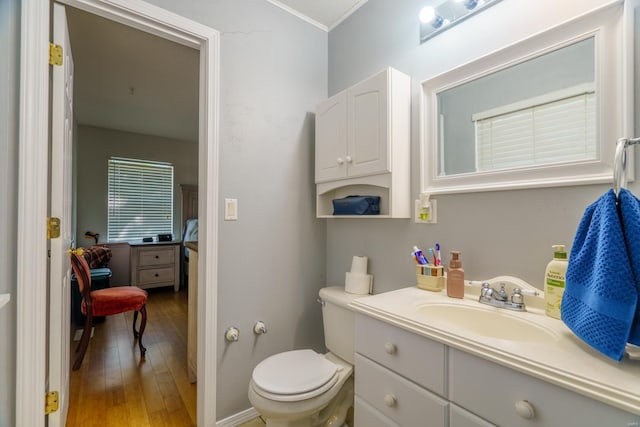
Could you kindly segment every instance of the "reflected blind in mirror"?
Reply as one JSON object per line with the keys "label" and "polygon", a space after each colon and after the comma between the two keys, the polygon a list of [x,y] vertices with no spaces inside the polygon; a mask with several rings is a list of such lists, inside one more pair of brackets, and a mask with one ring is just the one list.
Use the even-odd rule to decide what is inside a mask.
{"label": "reflected blind in mirror", "polygon": [[152,237],[158,234],[172,233],[173,227],[173,167],[170,163],[118,158],[110,158],[108,172],[108,238],[110,242],[141,240],[144,237]]}
{"label": "reflected blind in mirror", "polygon": [[525,167],[530,166],[592,159],[596,158],[596,136],[595,93],[590,85],[581,85],[473,115],[476,131],[476,167],[478,171]]}

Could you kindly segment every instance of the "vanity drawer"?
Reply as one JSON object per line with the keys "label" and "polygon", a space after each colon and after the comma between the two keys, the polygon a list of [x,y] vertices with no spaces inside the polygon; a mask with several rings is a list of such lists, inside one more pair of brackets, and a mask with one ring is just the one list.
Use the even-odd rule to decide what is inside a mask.
{"label": "vanity drawer", "polygon": [[400,427],[399,425],[383,415],[377,410],[368,404],[362,399],[355,395],[354,402],[355,417],[354,419],[355,427]]}
{"label": "vanity drawer", "polygon": [[446,396],[445,391],[445,346],[415,334],[364,315],[356,315],[356,351],[434,392],[442,396]]}
{"label": "vanity drawer", "polygon": [[175,252],[173,247],[168,247],[166,248],[160,248],[146,249],[138,252],[139,259],[138,264],[140,266],[150,266],[168,264],[174,264],[175,260],[174,256],[174,252]]}
{"label": "vanity drawer", "polygon": [[450,402],[450,422],[449,427],[496,427],[495,425],[488,422],[458,406]]}
{"label": "vanity drawer", "polygon": [[[450,400],[487,420],[500,426],[519,427],[545,427],[626,426],[637,425],[640,421],[640,417],[612,407],[557,386],[454,349],[450,349],[449,377],[450,383],[449,392]],[[536,414],[530,419],[523,418],[516,411],[516,402],[527,401],[533,408]]]}
{"label": "vanity drawer", "polygon": [[137,273],[138,277],[137,284],[144,285],[152,283],[169,282],[173,282],[175,274],[175,270],[173,266],[169,267],[162,268],[144,269],[139,269]]}
{"label": "vanity drawer", "polygon": [[[355,354],[355,394],[377,409],[381,413],[402,426],[410,426],[427,425],[431,427],[446,427],[447,423],[448,402],[445,400],[359,354]],[[356,418],[360,415],[356,412]]]}

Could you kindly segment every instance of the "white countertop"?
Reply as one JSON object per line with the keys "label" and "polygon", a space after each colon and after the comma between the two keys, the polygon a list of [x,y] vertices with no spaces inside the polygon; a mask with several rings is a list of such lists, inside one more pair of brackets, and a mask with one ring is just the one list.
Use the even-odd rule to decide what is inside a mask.
{"label": "white countertop", "polygon": [[[511,312],[481,304],[477,301],[479,289],[467,287],[464,300],[447,298],[446,291],[430,292],[414,287],[411,287],[358,299],[350,305],[357,312],[362,313],[415,333],[570,390],[640,416],[640,360],[632,360],[625,357],[621,362],[616,362],[602,355],[577,338],[562,322],[544,315],[542,298],[525,295],[525,302],[529,304],[527,312]],[[541,327],[552,332],[555,339],[545,342],[514,341],[478,335],[466,329],[444,324],[436,319],[431,319],[419,311],[419,306],[433,303],[452,303],[501,311],[499,313],[535,323]]]}

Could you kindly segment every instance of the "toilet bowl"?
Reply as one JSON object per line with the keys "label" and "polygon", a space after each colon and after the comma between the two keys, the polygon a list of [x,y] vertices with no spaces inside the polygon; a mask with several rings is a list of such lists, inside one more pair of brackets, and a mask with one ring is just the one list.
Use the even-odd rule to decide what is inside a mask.
{"label": "toilet bowl", "polygon": [[[322,355],[311,350],[297,350],[274,355],[262,361],[255,369],[250,382],[248,397],[253,406],[266,420],[269,427],[311,427],[321,425],[342,426],[348,410],[353,404],[353,366],[330,353]],[[333,416],[333,421],[327,425],[326,421]]]}
{"label": "toilet bowl", "polygon": [[353,377],[354,341],[355,317],[347,304],[363,295],[347,294],[341,286],[320,289],[326,346],[330,352],[321,354],[309,349],[290,351],[273,355],[265,359],[257,365],[253,372],[248,391],[249,400],[258,413],[266,420],[267,427],[339,427],[343,425],[348,411],[353,405],[354,393]]}

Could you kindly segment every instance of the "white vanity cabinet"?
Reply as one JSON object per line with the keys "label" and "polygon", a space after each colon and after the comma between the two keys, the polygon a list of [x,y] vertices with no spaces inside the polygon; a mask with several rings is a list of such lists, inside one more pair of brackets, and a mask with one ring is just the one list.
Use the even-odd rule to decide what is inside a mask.
{"label": "white vanity cabinet", "polygon": [[381,215],[385,217],[409,217],[410,115],[411,102],[410,87],[410,77],[392,68],[386,69],[316,105],[315,181],[317,185],[317,217],[332,216],[332,199],[350,195],[372,195],[381,197]]}
{"label": "white vanity cabinet", "polygon": [[358,313],[356,317],[355,398],[355,427],[399,426],[476,427],[502,426],[507,427],[533,427],[640,426],[640,417],[562,388],[551,383],[500,365],[363,314]]}
{"label": "white vanity cabinet", "polygon": [[[355,407],[355,422],[357,427],[368,427],[371,419],[381,420],[377,425],[383,425],[448,427],[448,401],[443,397],[445,393],[446,351],[443,345],[363,315],[356,315],[355,395],[362,402]],[[383,422],[393,422],[388,425]]]}

